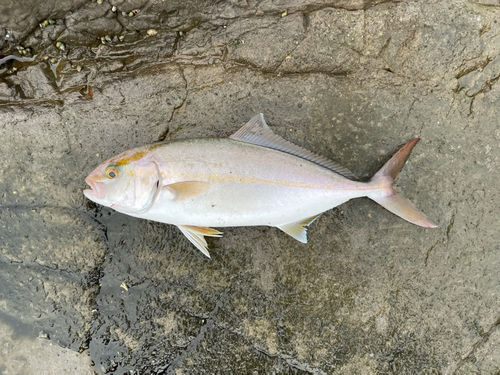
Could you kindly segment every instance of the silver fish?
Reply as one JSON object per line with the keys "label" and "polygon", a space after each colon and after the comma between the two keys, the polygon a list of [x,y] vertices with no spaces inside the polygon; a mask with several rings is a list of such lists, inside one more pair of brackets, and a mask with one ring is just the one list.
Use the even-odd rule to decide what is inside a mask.
{"label": "silver fish", "polygon": [[131,216],[176,225],[187,238],[209,258],[205,236],[220,237],[222,233],[211,227],[254,226],[274,226],[303,243],[307,243],[306,228],[324,212],[353,198],[368,197],[407,221],[423,227],[436,228],[434,224],[393,186],[395,180],[419,137],[406,144],[367,182],[361,182],[348,170],[322,157],[289,142],[272,132],[260,113],[227,139],[191,139],[159,143],[123,152],[99,165],[85,180],[92,188],[83,191],[86,197],[95,202]]}

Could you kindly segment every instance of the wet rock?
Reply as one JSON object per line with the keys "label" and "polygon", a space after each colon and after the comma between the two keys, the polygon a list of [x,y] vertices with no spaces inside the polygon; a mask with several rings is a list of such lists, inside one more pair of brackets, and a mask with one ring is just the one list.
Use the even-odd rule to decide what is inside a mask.
{"label": "wet rock", "polygon": [[[98,292],[98,287],[92,282],[96,280],[93,276],[89,279],[78,274],[63,273],[46,267],[40,267],[35,264],[6,263],[2,255],[0,281],[2,287],[2,302],[0,306],[0,312],[3,321],[11,321],[15,325],[27,326],[28,336],[37,337],[39,330],[43,330],[56,343],[63,347],[67,347],[77,351],[87,347],[89,339],[89,329],[92,318],[92,300]],[[27,296],[20,299],[19,296]]]}
{"label": "wet rock", "polygon": [[[15,319],[30,330],[42,329],[43,334],[37,336],[53,340],[62,346],[78,350],[87,347],[89,324],[92,318],[92,302],[99,289],[95,283],[97,270],[103,259],[106,246],[102,227],[91,219],[67,209],[13,206],[9,207],[2,205],[0,212],[1,221],[5,224],[0,228],[0,265],[2,269],[0,283],[3,287],[1,297],[0,312],[10,319]],[[18,298],[24,295],[30,298]]]}
{"label": "wet rock", "polygon": [[55,0],[35,0],[24,4],[5,2],[0,5],[0,24],[6,28],[14,31],[17,38],[22,38],[37,26],[39,22],[48,18],[57,19],[63,17],[70,11],[80,8],[83,4],[87,4],[88,0],[67,0],[63,1]]}
{"label": "wet rock", "polygon": [[[61,270],[70,272],[87,273],[92,272],[103,260],[106,247],[103,231],[96,222],[80,213],[65,209],[28,207],[5,208],[0,211],[0,220],[5,224],[0,229],[0,256],[6,261],[13,263],[24,263],[40,265],[49,269]],[[86,249],[86,257],[80,257],[82,247]]]}
{"label": "wet rock", "polygon": [[0,100],[9,100],[13,98],[15,94],[15,89],[11,87],[6,83],[2,82],[1,84],[0,82]]}
{"label": "wet rock", "polygon": [[142,8],[148,4],[148,0],[126,0],[128,1],[120,0],[112,0],[109,2],[113,5],[117,6],[121,6],[120,8],[121,10],[122,6],[124,11],[128,12],[134,9],[138,9]]}
{"label": "wet rock", "polygon": [[110,72],[119,70],[124,67],[124,64],[122,62],[118,61],[113,61],[104,66],[100,68],[100,72]]}
{"label": "wet rock", "polygon": [[10,86],[13,86],[19,88],[17,92],[21,99],[47,99],[55,92],[51,82],[47,76],[48,72],[43,69],[41,65],[36,65],[34,66],[30,66],[18,72],[17,75],[10,76],[5,79]]}
{"label": "wet rock", "polygon": [[[177,33],[173,32],[166,32],[160,31],[158,34],[151,38],[146,38],[146,32],[140,35],[134,34],[126,34],[125,39],[127,43],[134,43],[136,44],[138,59],[131,64],[139,65],[145,62],[155,61],[157,59],[165,59],[173,56],[175,51],[177,39]],[[123,49],[122,53],[128,57],[128,45]]]}
{"label": "wet rock", "polygon": [[[112,16],[99,15],[100,11],[98,14],[94,15],[95,19],[88,19],[89,15],[85,14],[85,16],[80,18],[71,18],[67,20],[67,24],[68,28],[66,32],[62,33],[59,38],[61,40],[69,43],[70,44],[85,44],[90,38],[95,39],[95,37],[92,38],[91,35],[99,36],[108,35],[116,35],[122,32],[122,25]],[[87,35],[87,38],[82,40],[80,35]]]}

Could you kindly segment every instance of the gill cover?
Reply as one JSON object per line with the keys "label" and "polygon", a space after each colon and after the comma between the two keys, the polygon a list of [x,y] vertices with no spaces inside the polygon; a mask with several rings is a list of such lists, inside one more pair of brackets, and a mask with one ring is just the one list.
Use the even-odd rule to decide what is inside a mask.
{"label": "gill cover", "polygon": [[146,162],[132,162],[126,165],[132,169],[127,174],[131,175],[132,180],[125,194],[126,198],[133,198],[125,204],[116,203],[112,207],[120,212],[137,215],[147,213],[157,200],[162,188],[162,176],[158,164],[153,160]]}

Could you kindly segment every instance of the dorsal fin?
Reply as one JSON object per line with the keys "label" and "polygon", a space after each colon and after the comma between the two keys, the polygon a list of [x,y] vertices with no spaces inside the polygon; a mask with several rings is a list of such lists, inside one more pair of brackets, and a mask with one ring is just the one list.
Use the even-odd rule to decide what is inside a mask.
{"label": "dorsal fin", "polygon": [[313,153],[284,139],[272,132],[265,121],[262,113],[254,117],[236,132],[229,137],[231,139],[257,145],[273,149],[297,156],[312,162],[328,169],[351,180],[358,180],[356,176],[347,169],[331,161],[326,158]]}

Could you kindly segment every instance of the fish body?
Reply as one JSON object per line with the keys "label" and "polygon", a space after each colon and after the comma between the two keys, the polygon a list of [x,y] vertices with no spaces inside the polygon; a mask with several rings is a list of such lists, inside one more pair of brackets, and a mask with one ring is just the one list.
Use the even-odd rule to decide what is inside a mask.
{"label": "fish body", "polygon": [[211,185],[203,194],[191,199],[176,200],[168,191],[161,192],[154,206],[146,212],[135,216],[142,218],[177,225],[212,226],[218,227],[239,226],[256,226],[261,225],[278,226],[316,215],[355,197],[365,196],[371,189],[369,184],[352,181],[318,165],[289,154],[260,146],[244,143],[229,139],[214,139],[187,140],[174,142],[151,151],[153,159],[157,160],[164,184],[169,185],[184,181],[202,181]]}
{"label": "fish body", "polygon": [[95,169],[85,180],[93,189],[83,191],[85,195],[95,202],[132,216],[178,226],[193,244],[209,257],[204,236],[220,236],[222,233],[210,227],[251,226],[276,226],[303,243],[307,242],[306,227],[322,213],[353,198],[368,196],[406,220],[425,227],[436,227],[415,206],[394,189],[393,182],[418,139],[409,142],[368,182],[357,181],[354,175],[346,169],[287,141],[271,132],[260,113],[228,139],[193,139],[160,143],[127,151],[108,160]]}

